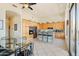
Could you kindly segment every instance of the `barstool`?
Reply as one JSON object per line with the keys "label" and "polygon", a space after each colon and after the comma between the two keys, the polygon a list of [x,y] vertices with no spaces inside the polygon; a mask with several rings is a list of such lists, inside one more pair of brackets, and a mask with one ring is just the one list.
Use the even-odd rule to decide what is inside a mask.
{"label": "barstool", "polygon": [[17,48],[16,50],[15,48],[15,56],[21,56],[21,48]]}
{"label": "barstool", "polygon": [[52,42],[53,40],[53,32],[52,31],[48,31],[47,36],[48,34],[48,42]]}
{"label": "barstool", "polygon": [[43,40],[44,42],[48,42],[47,39],[47,32],[43,32]]}

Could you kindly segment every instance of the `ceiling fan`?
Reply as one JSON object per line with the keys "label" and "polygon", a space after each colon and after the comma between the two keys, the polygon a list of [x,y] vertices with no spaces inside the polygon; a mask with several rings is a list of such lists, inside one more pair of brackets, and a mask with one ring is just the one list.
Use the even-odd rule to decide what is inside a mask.
{"label": "ceiling fan", "polygon": [[[35,5],[37,4],[35,3],[18,3],[22,5],[22,9],[29,8],[31,10],[32,10],[34,9],[30,6]],[[19,7],[17,5],[13,4],[14,7]]]}

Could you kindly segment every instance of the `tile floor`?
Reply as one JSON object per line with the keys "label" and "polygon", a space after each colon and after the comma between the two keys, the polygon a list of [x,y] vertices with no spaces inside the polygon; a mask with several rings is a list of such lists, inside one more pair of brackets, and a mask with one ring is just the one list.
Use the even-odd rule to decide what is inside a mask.
{"label": "tile floor", "polygon": [[69,55],[67,51],[65,49],[61,48],[58,47],[52,44],[47,43],[37,40],[35,40],[33,41],[34,45],[33,55],[36,56],[68,56]]}

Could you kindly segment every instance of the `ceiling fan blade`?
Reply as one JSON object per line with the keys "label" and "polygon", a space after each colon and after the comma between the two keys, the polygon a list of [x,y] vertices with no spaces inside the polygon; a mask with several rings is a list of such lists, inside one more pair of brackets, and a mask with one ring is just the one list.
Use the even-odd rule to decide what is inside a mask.
{"label": "ceiling fan blade", "polygon": [[31,10],[33,10],[33,8],[29,6],[28,8]]}
{"label": "ceiling fan blade", "polygon": [[17,7],[14,3],[12,6]]}
{"label": "ceiling fan blade", "polygon": [[18,3],[24,5],[29,3]]}
{"label": "ceiling fan blade", "polygon": [[37,3],[27,3],[30,5],[35,5]]}
{"label": "ceiling fan blade", "polygon": [[37,3],[21,3],[19,4],[24,4],[35,5]]}

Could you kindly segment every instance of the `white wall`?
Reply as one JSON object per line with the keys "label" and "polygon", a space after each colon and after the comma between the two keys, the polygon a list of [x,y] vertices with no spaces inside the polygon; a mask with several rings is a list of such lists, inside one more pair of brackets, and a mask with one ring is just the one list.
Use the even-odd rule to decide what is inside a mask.
{"label": "white wall", "polygon": [[[18,44],[20,41],[21,43],[22,34],[22,30],[21,26],[22,24],[21,19],[22,21],[21,16],[17,16],[13,18],[13,32],[12,30],[13,34],[12,36],[17,39]],[[14,31],[14,24],[17,24],[17,31]]]}
{"label": "white wall", "polygon": [[[21,13],[22,10],[18,8],[14,7],[10,4],[9,3],[7,4],[2,3],[1,5],[0,3],[0,9],[1,7],[0,12],[0,20],[4,20],[4,29],[2,30],[0,30],[0,38],[1,40],[1,36],[2,37],[8,36],[5,34],[7,33],[6,30],[6,24],[5,26],[6,22],[6,19],[7,21],[6,16],[6,11],[10,11],[14,12],[18,15],[20,16],[16,16],[14,19],[13,17],[14,23],[18,25],[18,30],[16,31],[13,30],[13,34],[12,34],[14,38],[17,38],[19,42],[19,39],[21,42],[22,32],[22,16],[21,15],[22,11]],[[5,48],[5,42],[4,42],[0,40],[0,42],[0,44],[4,46]],[[13,27],[13,29],[14,29],[14,28]],[[4,43],[4,44],[3,45],[3,43]]]}
{"label": "white wall", "polygon": [[4,48],[5,46],[5,40],[1,40],[2,37],[5,37],[5,19],[6,21],[5,16],[5,10],[4,9],[0,9],[0,20],[3,20],[3,28],[4,29],[0,30],[0,46],[1,44]]}

